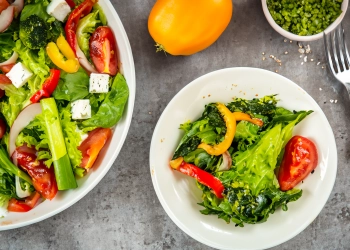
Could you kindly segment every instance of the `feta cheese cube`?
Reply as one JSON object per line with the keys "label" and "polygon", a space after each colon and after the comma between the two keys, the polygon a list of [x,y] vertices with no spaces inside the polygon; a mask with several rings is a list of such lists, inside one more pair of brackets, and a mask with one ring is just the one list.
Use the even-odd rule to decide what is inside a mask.
{"label": "feta cheese cube", "polygon": [[12,67],[12,68],[6,75],[12,82],[13,85],[17,88],[19,88],[23,86],[33,74],[20,62],[19,62]]}
{"label": "feta cheese cube", "polygon": [[46,10],[48,14],[54,17],[58,20],[62,22],[64,21],[67,16],[71,11],[71,9],[65,0],[54,0],[48,5]]}
{"label": "feta cheese cube", "polygon": [[111,77],[107,74],[101,74],[91,73],[90,77],[89,86],[89,92],[92,93],[108,93],[109,87],[109,77]]}
{"label": "feta cheese cube", "polygon": [[75,101],[71,104],[71,107],[72,119],[76,120],[85,119],[91,118],[91,108],[89,99],[83,99]]}

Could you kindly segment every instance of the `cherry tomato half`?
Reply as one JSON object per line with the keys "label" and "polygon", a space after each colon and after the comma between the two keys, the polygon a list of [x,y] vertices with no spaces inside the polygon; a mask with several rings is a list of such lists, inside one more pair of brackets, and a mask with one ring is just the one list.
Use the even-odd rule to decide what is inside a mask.
{"label": "cherry tomato half", "polygon": [[34,148],[30,148],[25,145],[17,147],[15,151],[12,156],[12,158],[16,158],[18,164],[22,169],[26,170],[32,179],[34,188],[45,198],[51,200],[54,198],[58,190],[53,167],[47,168],[42,160],[37,160],[36,151]]}
{"label": "cherry tomato half", "polygon": [[8,207],[8,211],[15,212],[26,212],[30,210],[35,207],[36,203],[37,204],[40,197],[40,195],[38,192],[34,192],[33,194],[25,199],[25,201],[20,201],[13,198],[9,201]]}
{"label": "cherry tomato half", "polygon": [[279,172],[278,177],[279,184],[282,191],[286,191],[292,189],[299,183],[307,177],[307,175],[315,169],[318,163],[318,155],[316,147],[314,143],[308,139],[304,137],[300,136],[295,136],[290,139],[285,148],[285,152],[284,155]]}
{"label": "cherry tomato half", "polygon": [[97,128],[89,133],[88,137],[84,140],[78,148],[82,153],[83,157],[82,162],[80,166],[86,169],[88,169],[92,167],[100,151],[103,147],[112,134],[111,129],[107,128]]}
{"label": "cherry tomato half", "polygon": [[117,48],[116,41],[114,35],[112,31],[109,27],[105,26],[99,26],[90,37],[90,55],[95,67],[99,73],[105,73],[109,74],[113,76],[117,74],[118,70]]}

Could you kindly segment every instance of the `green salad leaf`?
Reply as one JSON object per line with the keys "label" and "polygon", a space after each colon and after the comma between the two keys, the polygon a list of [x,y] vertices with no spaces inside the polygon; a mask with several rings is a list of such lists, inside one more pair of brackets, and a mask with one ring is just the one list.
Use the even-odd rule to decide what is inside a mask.
{"label": "green salad leaf", "polygon": [[5,61],[9,59],[13,53],[13,49],[15,46],[15,40],[17,40],[19,22],[15,19],[14,19],[11,24],[9,28],[5,31],[0,33],[0,63]]}
{"label": "green salad leaf", "polygon": [[86,120],[82,122],[82,127],[101,127],[106,128],[114,126],[120,119],[122,115],[129,96],[129,91],[128,86],[124,77],[119,73],[118,73],[114,79],[112,84],[111,89],[106,96],[99,108],[96,114],[94,114],[91,118]]}

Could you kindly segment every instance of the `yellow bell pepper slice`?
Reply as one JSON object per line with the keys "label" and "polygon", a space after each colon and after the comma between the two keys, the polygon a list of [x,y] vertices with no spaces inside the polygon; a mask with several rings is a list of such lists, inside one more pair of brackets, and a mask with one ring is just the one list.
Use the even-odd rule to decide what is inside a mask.
{"label": "yellow bell pepper slice", "polygon": [[53,42],[51,42],[47,45],[46,50],[49,57],[54,64],[59,68],[63,70],[68,73],[73,73],[77,72],[80,66],[78,60],[75,56],[74,52],[73,51],[66,40],[65,39],[63,35],[59,35],[61,36],[57,39],[57,45]]}
{"label": "yellow bell pepper slice", "polygon": [[178,157],[178,158],[171,161],[170,162],[170,166],[174,169],[178,169],[181,164],[183,161],[183,157]]}
{"label": "yellow bell pepper slice", "polygon": [[240,121],[242,120],[250,122],[261,127],[262,127],[264,123],[263,122],[261,119],[253,118],[249,117],[251,116],[245,113],[239,112],[233,112],[233,116],[235,117],[236,121]]}
{"label": "yellow bell pepper slice", "polygon": [[228,150],[232,143],[236,130],[236,121],[235,117],[231,111],[223,104],[219,103],[217,103],[217,107],[221,115],[222,115],[226,125],[226,133],[223,141],[216,145],[209,145],[205,143],[201,143],[198,147],[199,148],[204,149],[208,154],[217,156],[222,154],[226,151]]}

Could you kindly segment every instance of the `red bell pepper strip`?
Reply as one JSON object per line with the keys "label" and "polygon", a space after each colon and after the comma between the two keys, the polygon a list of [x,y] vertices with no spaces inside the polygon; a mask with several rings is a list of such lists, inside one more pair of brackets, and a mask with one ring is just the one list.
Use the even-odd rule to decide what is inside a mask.
{"label": "red bell pepper strip", "polygon": [[183,160],[180,165],[175,168],[176,170],[180,172],[196,179],[197,181],[213,190],[214,194],[219,198],[223,198],[222,194],[225,188],[219,179],[207,172],[192,164],[187,163]]}
{"label": "red bell pepper strip", "polygon": [[67,22],[65,26],[66,39],[69,44],[73,50],[76,55],[76,48],[77,44],[76,33],[78,23],[81,17],[82,17],[90,13],[94,4],[98,1],[96,0],[85,0],[85,1],[72,11],[68,18]]}
{"label": "red bell pepper strip", "polygon": [[44,97],[50,97],[51,95],[54,91],[58,84],[60,77],[60,70],[56,69],[51,69],[50,71],[50,75],[45,81],[42,87],[42,89],[38,90],[30,99],[32,103],[36,103],[37,102]]}
{"label": "red bell pepper strip", "polygon": [[75,8],[75,4],[73,0],[66,0],[66,3],[71,7],[69,8],[74,9]]}

